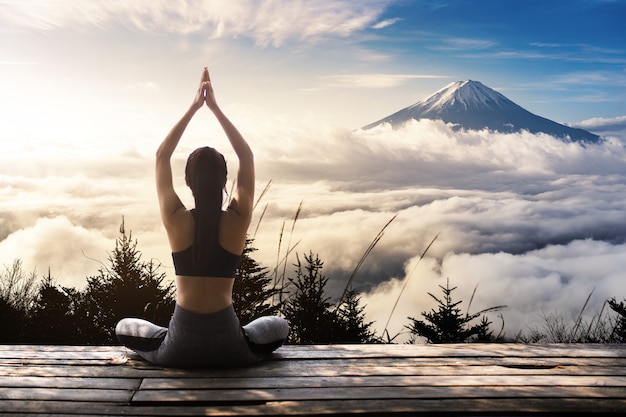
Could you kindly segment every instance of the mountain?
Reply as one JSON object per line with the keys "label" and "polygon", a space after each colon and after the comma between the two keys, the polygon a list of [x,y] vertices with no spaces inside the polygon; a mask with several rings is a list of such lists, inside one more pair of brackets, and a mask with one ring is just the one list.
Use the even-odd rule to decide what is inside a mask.
{"label": "mountain", "polygon": [[414,104],[376,122],[363,127],[363,129],[369,129],[383,123],[389,123],[393,127],[397,127],[412,119],[424,119],[439,120],[456,125],[460,128],[478,130],[486,128],[493,131],[509,133],[524,130],[534,133],[545,133],[563,139],[569,138],[573,141],[592,142],[597,142],[601,139],[596,135],[582,129],[572,128],[536,115],[519,106],[501,94],[477,81],[468,80],[453,82],[425,99]]}

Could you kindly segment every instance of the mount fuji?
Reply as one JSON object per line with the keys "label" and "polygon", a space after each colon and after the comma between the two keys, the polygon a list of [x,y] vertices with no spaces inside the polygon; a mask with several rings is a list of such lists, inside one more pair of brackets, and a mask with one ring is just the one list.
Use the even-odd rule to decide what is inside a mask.
{"label": "mount fuji", "polygon": [[395,128],[412,119],[424,119],[439,120],[453,124],[457,128],[477,130],[486,129],[505,133],[518,132],[524,130],[534,133],[545,133],[566,140],[594,143],[600,141],[600,137],[582,129],[572,128],[536,115],[519,106],[501,94],[477,81],[468,80],[453,82],[425,99],[414,104],[378,121],[363,127],[364,131],[384,123],[388,123]]}

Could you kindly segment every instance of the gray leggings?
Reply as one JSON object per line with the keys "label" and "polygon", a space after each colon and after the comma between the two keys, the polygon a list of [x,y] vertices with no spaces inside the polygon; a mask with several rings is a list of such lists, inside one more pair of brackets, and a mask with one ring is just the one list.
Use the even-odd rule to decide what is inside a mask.
{"label": "gray leggings", "polygon": [[289,326],[284,319],[277,317],[262,317],[242,327],[232,305],[218,312],[205,314],[191,311],[176,305],[168,328],[161,327],[143,319],[125,318],[118,323],[115,330],[119,341],[153,364],[169,367],[183,368],[196,367],[239,367],[253,364],[268,356],[271,352],[281,346],[286,339],[289,331]]}

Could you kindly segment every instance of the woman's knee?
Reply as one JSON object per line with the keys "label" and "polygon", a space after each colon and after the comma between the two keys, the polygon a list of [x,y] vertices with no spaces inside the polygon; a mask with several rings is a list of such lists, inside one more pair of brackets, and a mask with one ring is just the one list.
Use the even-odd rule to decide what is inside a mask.
{"label": "woman's knee", "polygon": [[243,327],[247,337],[254,343],[259,344],[273,344],[278,341],[284,341],[287,339],[289,331],[289,325],[287,321],[281,317],[271,316],[264,316],[256,319],[247,325]]}
{"label": "woman's knee", "polygon": [[142,319],[134,318],[124,318],[117,323],[115,331],[118,341],[124,345],[132,349],[146,352],[157,349],[163,341],[167,333],[167,329]]}

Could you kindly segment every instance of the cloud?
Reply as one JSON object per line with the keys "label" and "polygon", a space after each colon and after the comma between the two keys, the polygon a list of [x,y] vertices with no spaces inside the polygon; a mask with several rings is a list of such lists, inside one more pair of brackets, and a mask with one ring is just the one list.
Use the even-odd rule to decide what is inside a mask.
{"label": "cloud", "polygon": [[571,124],[571,126],[580,128],[588,130],[593,132],[600,133],[609,132],[613,133],[618,132],[624,132],[624,138],[626,138],[626,116],[620,116],[613,118],[593,118],[582,121],[578,123]]}
{"label": "cloud", "polygon": [[338,36],[344,37],[369,26],[379,17],[389,1],[367,0],[356,3],[346,0],[311,0],[294,2],[287,0],[221,0],[208,2],[202,1],[163,1],[103,2],[84,4],[69,0],[52,0],[44,2],[18,2],[4,3],[1,8],[5,18],[18,24],[44,30],[50,30],[71,26],[86,26],[105,27],[121,23],[149,33],[166,33],[184,35],[198,34],[213,39],[251,37],[257,44],[278,46],[290,39],[313,41],[321,38]]}
{"label": "cloud", "polygon": [[443,40],[443,45],[437,47],[433,47],[432,49],[445,50],[463,50],[488,49],[498,44],[494,41],[481,39],[463,38],[449,38]]}
{"label": "cloud", "polygon": [[[620,171],[624,161],[624,154],[619,144],[607,143],[601,146],[583,147],[575,143],[567,143],[544,134],[536,135],[525,132],[510,134],[492,133],[485,131],[455,132],[441,122],[424,120],[410,123],[402,129],[394,129],[385,125],[369,130],[350,131],[340,128],[332,129],[327,127],[313,128],[273,125],[268,125],[267,139],[257,147],[263,157],[272,163],[267,168],[270,173],[289,172],[290,178],[312,178],[340,183],[340,187],[352,190],[378,187],[385,189],[412,186],[430,186],[497,191],[517,187],[527,191],[555,188],[549,182],[559,180],[564,175],[589,175]],[[311,144],[315,144],[314,148],[302,149]]]}
{"label": "cloud", "polygon": [[26,65],[27,66],[34,65],[34,63],[33,62],[15,61],[0,61],[0,65],[15,66],[22,66]]}
{"label": "cloud", "polygon": [[[49,268],[51,274],[60,285],[81,288],[85,285],[85,276],[95,275],[95,271],[101,266],[98,262],[104,262],[103,255],[114,246],[112,240],[95,231],[73,224],[64,216],[50,218],[40,218],[32,226],[24,228],[12,233],[0,242],[0,252],[3,264],[8,265],[15,259],[21,259],[26,273],[36,270],[39,276],[47,274],[47,270],[41,270],[41,268]],[[89,255],[98,259],[90,259]]]}
{"label": "cloud", "polygon": [[[274,257],[280,224],[291,217],[301,199],[305,205],[294,231],[299,251],[315,250],[325,262],[335,294],[339,293],[359,259],[378,231],[394,214],[398,215],[361,269],[354,282],[355,287],[369,292],[365,298],[369,319],[384,322],[403,279],[433,237],[440,235],[417,271],[399,308],[393,330],[400,331],[407,314],[415,316],[433,306],[426,292],[436,292],[447,276],[459,287],[457,295],[467,303],[475,286],[479,285],[475,311],[504,303],[509,306],[503,313],[508,337],[541,322],[540,310],[562,313],[566,319],[582,306],[590,292],[595,291],[587,312],[595,314],[608,296],[626,297],[626,288],[617,281],[625,278],[622,258],[626,240],[626,214],[623,210],[626,192],[626,153],[621,143],[611,142],[583,147],[544,135],[454,131],[440,122],[420,121],[395,130],[385,126],[367,131],[317,128],[283,131],[278,128],[272,133],[292,146],[279,141],[274,146],[262,145],[260,171],[276,181],[266,199],[268,210],[258,235],[262,256]],[[511,302],[510,293],[521,294]],[[498,327],[499,318],[490,317]],[[290,179],[282,186],[280,178]]]}
{"label": "cloud", "polygon": [[[467,303],[475,285],[479,286],[471,309],[475,311],[501,303],[509,306],[502,312],[509,337],[537,320],[539,311],[569,313],[581,308],[589,292],[594,291],[588,313],[596,311],[608,294],[626,298],[624,267],[626,236],[626,150],[621,142],[612,140],[585,146],[527,132],[504,134],[482,131],[456,131],[440,122],[422,120],[395,130],[385,125],[365,131],[319,124],[315,119],[300,121],[234,107],[232,117],[254,147],[259,192],[270,179],[273,184],[261,201],[251,226],[259,263],[272,269],[285,254],[288,240],[297,248],[287,259],[286,272],[292,275],[295,253],[317,252],[324,263],[333,297],[337,297],[372,239],[393,216],[397,215],[361,268],[352,285],[365,293],[368,317],[383,326],[402,283],[430,241],[439,236],[412,275],[389,330],[400,332],[408,314],[415,317],[432,306],[428,292],[437,293],[447,276],[458,289],[456,295]],[[170,255],[159,218],[154,191],[151,156],[115,147],[112,158],[85,157],[85,149],[73,150],[83,157],[78,159],[61,144],[48,143],[42,151],[27,156],[42,166],[36,169],[16,162],[11,166],[11,155],[0,156],[3,168],[0,178],[0,251],[3,263],[10,263],[14,256],[24,257],[41,272],[52,266],[60,278],[94,274],[100,265],[83,257],[80,250],[101,261],[112,248],[122,214],[146,258],[161,261],[172,279]],[[185,203],[191,202],[181,177],[186,148],[174,160],[175,183]],[[291,234],[292,220],[301,201],[304,206]],[[594,121],[598,126],[622,123],[620,118],[614,121]],[[235,159],[228,147],[221,147],[231,164]],[[497,327],[498,316],[489,316]],[[59,158],[45,160],[45,153]],[[284,231],[279,253],[280,230]]]}
{"label": "cloud", "polygon": [[565,46],[564,44],[556,43],[537,42],[533,42],[529,45],[541,48],[560,48]]}
{"label": "cloud", "polygon": [[372,28],[377,30],[385,28],[393,25],[398,22],[402,20],[402,18],[390,18],[392,19],[387,19],[379,22],[373,25]]}
{"label": "cloud", "polygon": [[593,118],[576,123],[569,124],[573,127],[581,128],[602,136],[607,141],[612,141],[626,146],[626,115],[613,118]]}
{"label": "cloud", "polygon": [[[456,287],[452,295],[455,301],[463,301],[458,307],[464,312],[474,313],[492,307],[506,305],[504,309],[486,314],[492,322],[492,327],[497,333],[504,322],[506,337],[515,338],[520,332],[527,333],[532,327],[542,331],[543,315],[560,314],[566,322],[573,323],[582,310],[584,319],[588,324],[600,312],[606,299],[616,296],[619,300],[626,292],[626,284],[623,279],[626,266],[626,245],[612,245],[608,243],[589,240],[578,240],[565,245],[554,245],[538,250],[519,255],[502,252],[476,255],[450,253],[440,261],[428,256],[418,263],[418,257],[408,261],[402,276],[383,283],[363,296],[363,301],[367,306],[368,318],[377,320],[375,327],[380,335],[392,312],[391,307],[399,296],[399,302],[387,329],[392,336],[405,331],[404,326],[408,324],[407,316],[422,319],[421,313],[436,308],[436,303],[426,293],[442,296],[440,285],[446,286],[446,279],[450,278],[450,287]],[[586,300],[591,295],[587,307],[583,310]],[[406,340],[408,336],[402,335],[399,341]],[[476,290],[471,306],[468,304]],[[401,294],[403,285],[406,290]]]}
{"label": "cloud", "polygon": [[133,84],[129,84],[128,83],[127,88],[134,90],[137,89],[141,90],[154,91],[158,91],[160,90],[160,86],[156,83],[149,81],[145,81],[143,82],[138,82]]}
{"label": "cloud", "polygon": [[426,74],[399,74],[377,73],[369,73],[353,74],[337,74],[324,77],[323,82],[326,88],[388,88],[400,86],[411,80],[418,79],[433,79],[450,78],[446,76]]}
{"label": "cloud", "polygon": [[621,84],[625,81],[623,76],[620,80],[615,78],[614,74],[606,72],[600,71],[591,72],[587,71],[580,71],[578,72],[573,72],[550,77],[549,81],[555,84],[566,85],[609,85],[614,86],[617,84]]}
{"label": "cloud", "polygon": [[[626,62],[621,55],[622,51],[618,49],[611,49],[582,44],[530,43],[531,48],[525,49],[497,49],[493,51],[481,52],[469,52],[462,57],[485,59],[485,58],[506,59],[521,59],[534,60],[557,61],[575,63],[583,63],[594,62],[598,64],[613,64],[622,65]],[[487,41],[467,39],[458,39],[454,38],[444,42],[443,46],[432,49],[447,50],[483,49],[498,45],[494,43],[491,44]],[[467,48],[462,47],[467,42]],[[582,76],[588,80],[589,76],[586,77]]]}
{"label": "cloud", "polygon": [[24,1],[3,2],[0,6],[4,20],[11,21],[23,26],[32,27],[41,30],[50,30],[60,28],[69,24],[101,27],[107,22],[118,7],[115,3],[108,6],[98,3],[81,4],[71,0],[50,0],[42,2]]}

